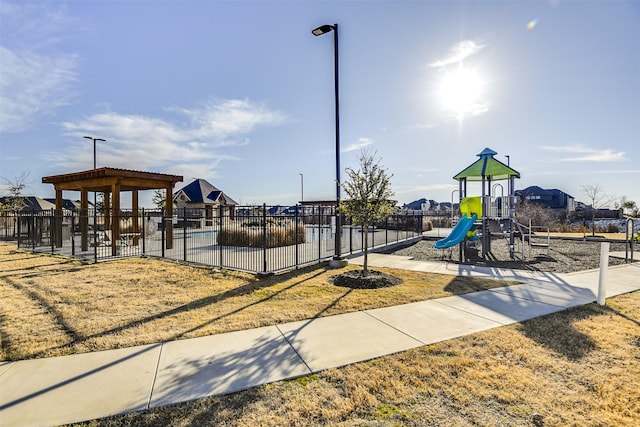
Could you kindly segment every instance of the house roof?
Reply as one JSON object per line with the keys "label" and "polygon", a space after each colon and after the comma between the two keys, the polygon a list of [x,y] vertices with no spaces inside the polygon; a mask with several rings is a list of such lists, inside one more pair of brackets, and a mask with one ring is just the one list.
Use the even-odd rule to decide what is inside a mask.
{"label": "house roof", "polygon": [[517,190],[515,194],[520,194],[524,196],[533,195],[541,196],[548,195],[548,196],[555,195],[559,196],[563,194],[571,198],[574,197],[558,189],[544,189],[538,186],[531,186],[521,190]]}
{"label": "house roof", "polygon": [[[74,211],[78,209],[80,209],[80,202],[78,201],[73,201],[69,199],[63,199],[62,202],[62,208],[65,209]],[[54,205],[55,208],[55,203],[56,199],[54,198],[45,198],[44,200]],[[88,203],[91,207],[94,204],[88,201]]]}
{"label": "house roof", "polygon": [[428,203],[430,208],[432,208],[438,205],[436,201],[431,199],[427,200],[426,198],[423,198],[416,200],[404,205],[405,208],[413,210],[420,210],[422,209],[422,205]]}
{"label": "house roof", "polygon": [[185,195],[190,203],[217,203],[225,205],[237,205],[237,202],[236,202],[222,191],[217,188],[204,179],[196,179],[176,192],[176,196],[174,196],[174,200],[181,192]]}
{"label": "house roof", "polygon": [[537,186],[530,186],[522,190],[516,190],[516,194],[521,194],[525,196],[530,195],[548,195],[550,194],[548,190],[542,189],[541,187]]}
{"label": "house roof", "polygon": [[486,148],[480,153],[476,155],[480,158],[475,162],[453,177],[458,181],[465,179],[468,181],[482,181],[489,177],[490,177],[492,181],[505,180],[513,176],[520,179],[520,173],[494,158],[494,156],[498,153],[488,148]]}
{"label": "house roof", "polygon": [[[28,212],[38,212],[50,210],[55,208],[55,204],[51,203],[44,199],[34,196],[21,196],[23,206],[19,211]],[[7,204],[9,197],[2,197],[0,200],[0,204]]]}
{"label": "house roof", "polygon": [[[55,198],[41,198],[34,196],[22,196],[23,204],[22,211],[45,211],[55,209]],[[79,201],[73,201],[69,199],[63,199],[62,209],[72,211],[80,210],[80,205]],[[0,204],[6,204],[8,197],[0,197]]]}

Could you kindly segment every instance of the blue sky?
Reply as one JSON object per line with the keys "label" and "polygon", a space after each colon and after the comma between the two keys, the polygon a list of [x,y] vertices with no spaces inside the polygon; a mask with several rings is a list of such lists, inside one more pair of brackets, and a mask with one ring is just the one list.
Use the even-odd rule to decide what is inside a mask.
{"label": "blue sky", "polygon": [[[400,205],[423,197],[448,202],[458,183],[451,177],[476,160],[476,154],[488,147],[498,152],[497,158],[522,173],[517,189],[532,185],[563,190],[581,201],[588,201],[582,187],[598,184],[609,196],[626,197],[640,204],[640,2],[636,1],[296,1],[48,1],[0,1],[0,176],[11,181],[28,170],[29,194],[53,198],[53,186],[41,184],[41,177],[93,168],[93,147],[84,134],[106,139],[97,146],[97,167],[105,166],[183,175],[185,186],[193,178],[205,178],[241,203],[293,204],[300,200],[302,172],[305,200],[329,200],[335,197],[333,33],[315,37],[310,30],[324,24],[339,23],[341,151],[342,167],[356,167],[362,147],[375,151],[392,177],[392,188]],[[151,194],[141,195],[142,203],[150,207]],[[79,198],[79,194],[67,191],[64,197]]]}

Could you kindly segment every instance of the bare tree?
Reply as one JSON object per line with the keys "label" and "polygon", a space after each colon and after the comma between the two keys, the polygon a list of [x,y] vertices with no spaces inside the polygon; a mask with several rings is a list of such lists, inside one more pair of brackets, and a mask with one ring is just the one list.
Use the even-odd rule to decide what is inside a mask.
{"label": "bare tree", "polygon": [[[28,186],[27,179],[29,175],[29,171],[25,171],[18,176],[14,176],[13,181],[4,177],[0,178],[5,182],[4,189],[9,194],[5,198],[4,204],[0,203],[0,212],[4,213],[5,212],[15,213],[21,210],[25,205],[23,192]],[[17,221],[13,217],[13,235],[15,236],[17,231],[16,229]]]}
{"label": "bare tree", "polygon": [[588,198],[591,203],[592,217],[592,236],[596,235],[595,234],[595,219],[597,210],[606,207],[615,200],[615,197],[609,195],[605,193],[603,189],[599,184],[596,183],[592,185],[586,185],[582,187],[583,191]]}
{"label": "bare tree", "polygon": [[9,194],[6,198],[5,209],[10,212],[18,212],[24,205],[24,198],[23,191],[29,186],[29,182],[27,180],[29,176],[29,171],[25,171],[18,176],[14,176],[13,180],[2,177],[2,179],[5,183],[5,191]]}
{"label": "bare tree", "polygon": [[348,197],[340,203],[339,210],[351,218],[354,224],[363,226],[365,230],[364,237],[364,255],[363,276],[368,276],[368,229],[377,222],[383,220],[395,210],[395,203],[390,199],[394,194],[390,188],[390,177],[386,170],[381,167],[374,154],[363,149],[359,159],[360,167],[357,171],[350,168],[346,170],[349,179],[341,185]]}

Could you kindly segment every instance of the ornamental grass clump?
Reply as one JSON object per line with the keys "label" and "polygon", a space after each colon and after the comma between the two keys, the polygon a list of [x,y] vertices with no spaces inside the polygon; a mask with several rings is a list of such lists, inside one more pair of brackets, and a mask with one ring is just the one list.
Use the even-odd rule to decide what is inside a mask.
{"label": "ornamental grass clump", "polygon": [[287,246],[303,243],[306,241],[306,228],[302,225],[295,226],[291,221],[281,221],[277,223],[269,222],[265,226],[252,224],[249,227],[244,224],[240,227],[232,228],[225,228],[218,233],[217,241],[219,245],[260,248],[264,247],[269,248]]}

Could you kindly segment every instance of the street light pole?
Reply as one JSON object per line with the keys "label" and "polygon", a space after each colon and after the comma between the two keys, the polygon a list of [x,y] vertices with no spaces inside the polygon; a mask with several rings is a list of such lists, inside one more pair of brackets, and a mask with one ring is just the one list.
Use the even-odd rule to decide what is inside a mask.
{"label": "street light pole", "polygon": [[301,181],[301,204],[304,200],[304,184],[303,173],[299,173]]}
{"label": "street light pole", "polygon": [[84,136],[83,138],[89,139],[93,141],[93,169],[96,169],[96,141],[101,141],[103,142],[107,140],[100,138],[96,138],[89,136]]}
{"label": "street light pole", "polygon": [[[94,237],[93,235],[94,243],[94,259],[97,260],[97,243],[96,239],[97,217],[97,193],[98,192],[94,191],[93,219],[93,231]],[[83,138],[93,140],[93,167],[94,171],[97,168],[96,163],[96,142],[98,141],[105,142],[106,140],[101,138],[97,138],[89,136],[83,136]]]}
{"label": "street light pole", "polygon": [[312,30],[313,36],[319,36],[331,31],[333,31],[334,37],[334,54],[335,110],[335,132],[336,178],[336,198],[335,219],[336,229],[335,242],[334,266],[341,266],[345,265],[343,257],[341,255],[341,234],[342,230],[339,209],[341,196],[340,179],[340,132],[339,109],[339,74],[338,23],[332,25],[326,24]]}

